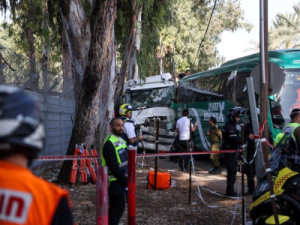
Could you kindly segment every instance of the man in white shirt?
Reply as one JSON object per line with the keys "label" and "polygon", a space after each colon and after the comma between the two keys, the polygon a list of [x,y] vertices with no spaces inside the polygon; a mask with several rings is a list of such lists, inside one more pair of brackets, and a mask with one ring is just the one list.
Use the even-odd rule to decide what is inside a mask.
{"label": "man in white shirt", "polygon": [[[198,124],[197,121],[194,126],[188,117],[189,115],[189,111],[186,109],[182,111],[182,116],[181,118],[177,120],[176,126],[176,130],[177,134],[179,137],[180,149],[179,147],[180,152],[187,152],[189,149],[189,141],[191,137],[191,132],[193,132],[195,131]],[[180,156],[179,159],[179,168],[182,172],[184,168],[186,172],[188,169],[189,156]]]}

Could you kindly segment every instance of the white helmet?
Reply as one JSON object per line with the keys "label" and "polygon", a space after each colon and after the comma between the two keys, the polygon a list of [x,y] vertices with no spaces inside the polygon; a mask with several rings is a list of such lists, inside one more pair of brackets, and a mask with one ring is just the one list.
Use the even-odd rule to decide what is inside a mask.
{"label": "white helmet", "polygon": [[18,88],[14,87],[9,87],[0,85],[0,155],[11,154],[15,152],[23,153],[30,160],[31,160],[37,157],[38,153],[42,150],[44,142],[44,130],[43,126],[40,122],[39,117],[40,111],[38,106],[36,102],[24,91]]}

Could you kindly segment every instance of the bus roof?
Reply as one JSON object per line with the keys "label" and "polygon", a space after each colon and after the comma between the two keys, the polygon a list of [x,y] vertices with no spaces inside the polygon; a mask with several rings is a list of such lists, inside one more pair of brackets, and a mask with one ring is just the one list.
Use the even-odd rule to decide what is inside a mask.
{"label": "bus roof", "polygon": [[[196,73],[185,77],[180,81],[184,81],[196,79],[200,77],[229,72],[236,70],[240,72],[251,72],[255,66],[260,63],[260,54],[256,53],[251,55],[228,61],[221,65],[220,67],[202,72]],[[283,69],[287,69],[300,68],[300,49],[287,49],[283,50],[273,50],[268,52],[269,57],[269,61],[276,64]]]}

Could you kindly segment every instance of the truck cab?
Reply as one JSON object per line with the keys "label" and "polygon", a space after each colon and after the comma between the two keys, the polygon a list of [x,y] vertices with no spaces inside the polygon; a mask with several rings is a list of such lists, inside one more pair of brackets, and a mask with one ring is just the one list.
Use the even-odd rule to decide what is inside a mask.
{"label": "truck cab", "polygon": [[147,77],[144,79],[129,80],[124,83],[124,102],[133,106],[134,110],[132,113],[132,118],[139,133],[144,136],[143,142],[139,144],[139,147],[149,151],[156,151],[155,138],[155,119],[159,119],[159,126],[158,151],[161,152],[166,152],[170,151],[171,146],[176,135],[175,128],[175,110],[171,107],[175,98],[175,91],[176,85],[170,73],[162,73],[164,74]]}

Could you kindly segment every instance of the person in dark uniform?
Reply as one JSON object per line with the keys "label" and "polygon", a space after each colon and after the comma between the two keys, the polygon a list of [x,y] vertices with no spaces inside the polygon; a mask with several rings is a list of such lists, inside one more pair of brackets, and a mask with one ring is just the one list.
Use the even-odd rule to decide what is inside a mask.
{"label": "person in dark uniform", "polygon": [[[220,142],[222,138],[222,132],[220,128],[216,125],[216,121],[217,122],[215,117],[210,117],[209,122],[209,123],[211,127],[209,131],[207,131],[207,135],[209,136],[209,140],[211,144],[211,151],[219,151],[219,148]],[[221,173],[221,169],[219,159],[219,154],[212,154],[211,153],[210,158],[212,161],[213,165],[213,169],[208,172],[211,174],[219,174]]]}
{"label": "person in dark uniform", "polygon": [[247,176],[247,181],[248,191],[244,194],[247,195],[252,195],[254,191],[255,187],[254,177],[255,175],[255,160],[253,160],[254,155],[256,147],[255,144],[253,131],[251,115],[250,116],[250,111],[249,109],[247,113],[249,117],[249,123],[246,123],[244,130],[245,131],[244,133],[245,143],[247,144],[246,155],[246,160],[247,162],[251,162],[252,161],[253,162],[249,164],[245,164],[245,172]]}
{"label": "person in dark uniform", "polygon": [[107,166],[109,170],[108,169],[109,183],[109,225],[118,225],[119,222],[125,209],[126,201],[126,194],[128,171],[128,162],[127,147],[126,140],[122,139],[123,131],[123,122],[121,118],[111,119],[110,126],[111,134],[107,137],[101,150],[102,166]]}
{"label": "person in dark uniform", "polygon": [[[234,107],[228,111],[227,116],[228,121],[226,122],[222,132],[223,136],[223,140],[222,147],[223,150],[238,150],[241,145],[241,139],[239,135],[239,133],[236,127],[240,119],[240,118],[245,111],[245,109],[241,107]],[[238,195],[237,194],[234,190],[234,186],[236,179],[237,170],[238,164],[238,151],[234,152],[236,153],[229,153],[225,154],[226,165],[227,171],[227,180],[226,195],[235,197]]]}

